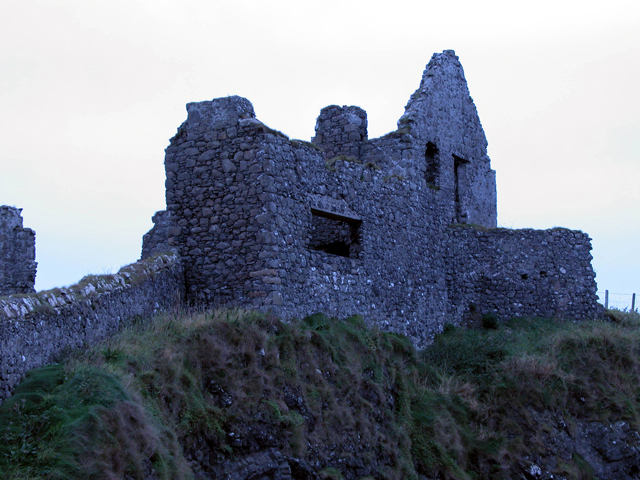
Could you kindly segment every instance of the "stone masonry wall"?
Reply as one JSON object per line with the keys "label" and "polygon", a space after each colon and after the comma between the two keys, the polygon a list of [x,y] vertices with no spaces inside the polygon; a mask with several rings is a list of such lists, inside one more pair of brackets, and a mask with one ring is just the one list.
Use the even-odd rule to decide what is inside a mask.
{"label": "stone masonry wall", "polygon": [[517,230],[501,229],[485,230],[467,226],[455,226],[447,229],[447,242],[449,246],[447,254],[447,286],[450,309],[448,314],[449,318],[463,318],[477,309],[479,314],[492,313],[502,319],[527,315],[576,319],[595,318],[603,315],[603,308],[597,303],[595,273],[591,265],[591,245],[589,236],[582,232],[559,228],[545,230],[521,229]]}
{"label": "stone masonry wall", "polygon": [[345,106],[341,107],[333,105],[322,109],[316,123],[316,135],[311,141],[323,150],[326,159],[331,159],[341,155],[356,158],[360,156],[360,148],[367,139],[367,113],[358,106]]}
{"label": "stone masonry wall", "polygon": [[[577,256],[566,278],[537,282],[534,275],[515,281],[511,271],[521,265],[549,273],[555,256],[584,251],[564,241],[550,241],[547,233],[515,234],[525,238],[524,249],[538,240],[550,242],[550,247],[533,255],[518,250],[518,241],[494,228],[497,220],[495,175],[486,152],[487,142],[458,59],[452,50],[434,55],[425,70],[419,89],[411,97],[395,131],[370,141],[366,133],[366,113],[358,107],[327,106],[320,114],[313,143],[291,139],[259,122],[249,101],[239,96],[187,104],[188,117],[171,141],[165,156],[167,209],[172,225],[157,229],[156,244],[176,246],[184,262],[187,300],[205,305],[240,305],[292,318],[323,310],[332,315],[361,314],[383,328],[409,335],[419,347],[429,343],[445,322],[460,323],[473,302],[480,311],[497,309],[502,316],[558,311],[588,319],[596,310],[595,285],[588,254]],[[474,238],[474,233],[447,227],[457,223],[478,225],[487,230],[485,241]],[[494,283],[482,291],[475,280],[481,264]],[[530,292],[541,288],[538,297]]]}
{"label": "stone masonry wall", "polygon": [[160,255],[122,268],[117,274],[85,277],[79,284],[70,287],[39,292],[35,294],[4,297],[0,297],[0,401],[9,396],[15,386],[27,371],[58,360],[66,351],[87,346],[104,339],[140,318],[147,318],[158,312],[180,307],[184,299],[184,276],[181,263],[176,255]]}
{"label": "stone masonry wall", "polygon": [[0,295],[8,295],[16,293],[29,293],[34,291],[37,262],[35,262],[35,233],[32,229],[24,228],[21,213],[22,209],[8,206],[0,206]]}
{"label": "stone masonry wall", "polygon": [[[244,99],[231,97],[188,106],[189,116],[167,150],[167,205],[180,231],[168,240],[178,246],[185,263],[188,296],[190,300],[210,304],[231,304],[272,311],[287,317],[302,316],[319,310],[338,315],[360,313],[388,328],[410,335],[419,344],[427,343],[444,323],[444,251],[440,239],[446,224],[438,199],[438,191],[428,187],[423,171],[425,162],[422,146],[413,144],[410,134],[398,133],[363,146],[360,157],[338,158],[329,163],[324,152],[308,142],[292,140],[266,127],[254,118],[252,106]],[[353,259],[314,249],[313,227],[314,211],[358,226]],[[383,144],[387,156],[376,155]],[[403,163],[413,165],[393,173]]]}
{"label": "stone masonry wall", "polygon": [[265,252],[269,247],[271,239],[265,233],[266,211],[269,207],[268,196],[274,192],[273,178],[266,174],[264,158],[265,139],[269,137],[280,138],[285,136],[270,129],[255,119],[252,105],[244,98],[231,97],[187,105],[189,116],[167,148],[165,158],[167,207],[176,225],[168,241],[177,246],[185,264],[188,301],[209,304],[227,304],[231,302],[252,301],[254,292],[245,292],[245,281],[250,278],[251,273],[272,268]]}
{"label": "stone masonry wall", "polygon": [[150,231],[143,236],[141,256],[141,259],[149,258],[158,254],[173,252],[177,250],[175,246],[169,243],[169,239],[170,231],[175,227],[169,212],[163,210],[155,213],[152,218],[154,225]]}
{"label": "stone masonry wall", "polygon": [[[438,240],[445,226],[435,198],[438,193],[427,187],[420,175],[402,178],[381,167],[370,164],[364,158],[357,161],[339,160],[328,167],[314,149],[304,145],[292,148],[280,139],[273,139],[270,148],[269,174],[275,183],[275,193],[270,196],[271,205],[267,210],[266,233],[271,240],[271,268],[269,284],[259,277],[249,280],[252,291],[269,291],[264,306],[286,317],[302,316],[315,311],[323,311],[333,315],[359,313],[384,328],[407,334],[419,345],[426,344],[444,322],[444,269],[442,243]],[[312,249],[314,210],[358,223],[360,248],[357,258],[350,258]],[[414,146],[400,137],[391,137],[394,155],[409,157]],[[279,301],[269,304],[269,297]]]}
{"label": "stone masonry wall", "polygon": [[497,225],[497,209],[495,173],[490,166],[490,160],[487,154],[487,141],[474,103],[470,95],[462,66],[454,51],[446,50],[440,54],[435,54],[425,69],[419,88],[411,97],[398,124],[399,130],[408,130],[423,146],[422,151],[426,156],[429,142],[437,148],[438,173],[435,185],[443,191],[443,200],[446,205],[446,215],[451,223],[469,223],[491,228]]}

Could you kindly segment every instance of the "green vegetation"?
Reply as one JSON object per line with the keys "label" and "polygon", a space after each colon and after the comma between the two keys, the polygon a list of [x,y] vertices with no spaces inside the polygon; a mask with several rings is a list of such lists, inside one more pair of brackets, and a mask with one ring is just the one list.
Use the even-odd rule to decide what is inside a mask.
{"label": "green vegetation", "polygon": [[394,174],[396,173],[389,175],[384,177],[383,180],[384,182],[388,182],[395,179],[395,180],[400,181],[400,182],[405,181],[405,176],[400,174]]}
{"label": "green vegetation", "polygon": [[486,232],[500,230],[509,230],[501,227],[486,227],[481,225],[470,223],[453,223],[448,225],[449,228],[465,228],[472,229],[477,231]]}
{"label": "green vegetation", "polygon": [[366,167],[372,170],[381,170],[381,167],[374,161],[370,161],[366,163],[365,166]]}
{"label": "green vegetation", "polygon": [[283,138],[287,140],[290,140],[288,136],[279,130],[273,129],[265,125],[260,123],[258,126],[258,129],[267,134],[271,134],[275,136]]}
{"label": "green vegetation", "polygon": [[296,148],[307,147],[317,151],[322,152],[323,150],[322,148],[311,142],[298,139],[291,139],[290,141],[293,147]]}
{"label": "green vegetation", "polygon": [[356,157],[347,155],[338,155],[338,156],[325,160],[325,167],[331,171],[335,172],[337,167],[336,162],[341,161],[351,163],[359,164],[361,163]]}
{"label": "green vegetation", "polygon": [[411,125],[412,124],[408,123],[406,124],[394,131],[388,133],[381,138],[402,138],[406,135],[411,135]]}
{"label": "green vegetation", "polygon": [[[59,364],[31,371],[12,397],[0,407],[0,467],[5,479],[93,479],[126,478],[191,479],[194,475],[186,459],[205,456],[212,465],[240,455],[276,447],[289,456],[320,462],[319,478],[332,479],[351,478],[346,466],[356,463],[374,468],[367,478],[417,479],[419,475],[450,479],[517,478],[524,457],[545,448],[543,439],[550,426],[541,419],[547,411],[562,416],[570,427],[577,421],[626,421],[635,429],[640,429],[640,315],[609,311],[609,321],[575,323],[538,319],[517,319],[503,324],[488,316],[474,330],[447,326],[431,347],[417,353],[406,337],[369,328],[358,315],[341,320],[318,314],[288,324],[268,315],[222,310],[185,316],[166,315],[149,322],[141,322],[111,340]],[[594,478],[589,466],[579,455],[558,463],[558,473],[570,478]]]}

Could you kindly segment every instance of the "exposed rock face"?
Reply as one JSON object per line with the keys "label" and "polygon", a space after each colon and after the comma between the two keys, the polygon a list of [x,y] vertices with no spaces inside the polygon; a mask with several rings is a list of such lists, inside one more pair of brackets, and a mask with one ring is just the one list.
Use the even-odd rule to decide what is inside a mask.
{"label": "exposed rock face", "polygon": [[[640,478],[640,435],[625,422],[619,422],[609,425],[598,422],[575,421],[571,428],[565,423],[560,414],[549,412],[531,412],[533,416],[551,426],[549,431],[542,440],[548,447],[547,452],[532,454],[520,464],[511,466],[514,477],[525,480],[568,480],[576,477],[574,471],[564,469],[573,460],[579,457],[582,468],[591,471],[595,478],[603,480],[635,480]],[[256,478],[279,480],[319,480],[319,468],[310,465],[303,460],[289,457],[276,448],[271,448],[220,463],[211,463],[205,449],[196,453],[190,462],[198,480],[248,480]],[[370,465],[357,466],[358,460],[354,459],[351,465],[343,465],[341,472],[345,479],[359,479],[366,475],[374,476],[377,470]],[[422,476],[423,480],[432,480]]]}
{"label": "exposed rock face", "polygon": [[192,462],[197,479],[206,480],[239,480],[258,479],[281,480],[319,480],[320,478],[313,469],[302,460],[288,457],[275,447],[232,460],[227,461],[221,465],[208,465],[203,468],[200,462]]}
{"label": "exposed rock face", "polygon": [[0,206],[0,295],[7,295],[34,292],[37,263],[35,261],[35,232],[31,229],[23,227],[23,220],[21,216],[22,209],[8,206]]}
{"label": "exposed rock face", "polygon": [[[316,311],[342,315],[358,313],[386,328],[408,335],[420,346],[428,343],[446,322],[458,323],[473,312],[494,313],[499,316],[544,314],[575,318],[591,318],[600,315],[588,236],[567,230],[542,231],[496,229],[496,179],[486,152],[487,142],[458,59],[453,50],[434,55],[426,68],[419,89],[411,96],[397,131],[376,139],[368,140],[366,112],[355,106],[330,106],[320,112],[313,143],[293,140],[259,122],[249,101],[238,96],[187,104],[188,116],[166,151],[166,202],[173,226],[154,227],[153,244],[175,246],[184,260],[189,301],[212,305],[236,305],[270,311],[285,317],[300,317]],[[451,230],[450,224],[475,224],[483,233]]]}
{"label": "exposed rock face", "polygon": [[640,434],[627,423],[622,421],[611,424],[604,424],[600,422],[573,421],[571,426],[566,423],[561,414],[549,412],[532,412],[533,418],[550,426],[548,433],[541,440],[547,447],[547,451],[540,454],[532,455],[528,463],[522,466],[526,479],[552,479],[573,478],[570,474],[565,477],[551,473],[562,469],[563,462],[578,458],[590,468],[595,478],[606,480],[629,480],[640,479]]}

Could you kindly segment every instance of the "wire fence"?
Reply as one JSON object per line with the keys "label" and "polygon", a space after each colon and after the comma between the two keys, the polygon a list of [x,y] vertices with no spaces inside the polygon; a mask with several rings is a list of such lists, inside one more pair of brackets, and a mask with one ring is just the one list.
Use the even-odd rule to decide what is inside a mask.
{"label": "wire fence", "polygon": [[604,295],[598,294],[606,309],[615,309],[623,311],[633,311],[638,312],[639,305],[636,297],[636,293],[620,293],[610,292],[609,290],[605,290]]}

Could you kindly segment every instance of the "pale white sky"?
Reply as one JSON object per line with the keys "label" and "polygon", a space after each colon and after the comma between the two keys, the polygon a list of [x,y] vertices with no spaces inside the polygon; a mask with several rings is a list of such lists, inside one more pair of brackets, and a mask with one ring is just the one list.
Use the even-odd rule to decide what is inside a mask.
{"label": "pale white sky", "polygon": [[512,228],[562,226],[587,231],[593,239],[593,255],[599,288],[623,293],[640,292],[640,221],[640,91],[640,2],[630,0],[588,1],[417,1],[389,2],[350,0],[296,1],[140,0],[0,0],[0,203],[22,207],[25,225],[37,231],[38,290],[74,283],[87,273],[113,272],[139,257],[142,236],[151,226],[150,216],[164,206],[164,147],[186,116],[185,103],[234,94],[251,99],[259,119],[292,137],[310,140],[320,108],[330,104],[358,105],[368,111],[370,139],[393,130],[432,53],[452,48],[459,55],[488,140],[492,166],[497,172],[499,225]]}

